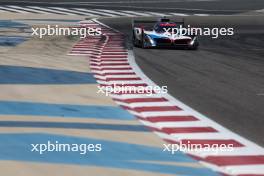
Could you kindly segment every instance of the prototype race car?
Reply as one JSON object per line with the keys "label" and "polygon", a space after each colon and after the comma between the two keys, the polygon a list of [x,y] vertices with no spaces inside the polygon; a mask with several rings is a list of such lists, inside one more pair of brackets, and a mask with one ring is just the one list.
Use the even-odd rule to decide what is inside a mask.
{"label": "prototype race car", "polygon": [[171,33],[173,28],[174,29],[179,29],[184,26],[184,21],[178,22],[170,22],[170,20],[166,18],[163,18],[158,21],[133,21],[133,37],[132,41],[134,46],[143,48],[162,47],[178,47],[195,50],[198,48],[199,44],[197,37],[198,36],[191,36]]}

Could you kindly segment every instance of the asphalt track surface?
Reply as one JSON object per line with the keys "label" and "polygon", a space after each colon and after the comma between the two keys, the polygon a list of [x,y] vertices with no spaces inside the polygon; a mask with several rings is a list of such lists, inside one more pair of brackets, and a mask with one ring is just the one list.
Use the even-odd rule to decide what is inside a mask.
{"label": "asphalt track surface", "polygon": [[97,8],[101,8],[115,10],[113,9],[132,10],[152,10],[163,12],[188,13],[201,13],[224,14],[228,14],[241,13],[255,10],[264,9],[264,4],[262,0],[163,0],[165,1],[157,0],[142,0],[144,1],[136,0],[101,0],[97,1],[93,0],[84,0],[80,1],[66,0],[56,0],[55,2],[50,0],[37,0],[33,2],[26,0],[0,0],[0,5],[27,5],[50,6],[68,7]]}
{"label": "asphalt track surface", "polygon": [[[235,28],[235,35],[231,37],[224,37],[216,39],[212,39],[209,37],[200,37],[200,47],[198,51],[163,49],[149,49],[133,48],[136,57],[136,61],[147,76],[160,86],[168,86],[169,93],[191,107],[231,130],[252,141],[264,147],[264,130],[263,126],[264,122],[264,59],[264,25],[263,16],[244,16],[230,17],[213,16],[209,17],[191,17],[185,18],[185,23],[197,26],[226,26]],[[131,19],[124,18],[120,19],[105,19],[101,21],[116,29],[118,29],[128,35],[128,47],[132,47],[129,39],[131,36]]]}

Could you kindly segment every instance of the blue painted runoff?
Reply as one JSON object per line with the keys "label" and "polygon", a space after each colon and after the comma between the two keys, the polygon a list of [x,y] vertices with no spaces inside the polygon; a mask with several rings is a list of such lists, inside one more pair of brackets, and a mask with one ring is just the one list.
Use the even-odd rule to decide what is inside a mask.
{"label": "blue painted runoff", "polygon": [[0,114],[3,115],[21,115],[44,116],[50,116],[52,117],[56,116],[61,117],[65,117],[90,118],[113,119],[126,120],[130,120],[135,118],[131,115],[131,114],[119,107],[111,106],[89,105],[82,105],[60,104],[56,104],[40,103],[30,102],[8,101],[0,101]]}
{"label": "blue painted runoff", "polygon": [[95,84],[96,82],[95,78],[93,77],[92,73],[80,72],[74,71],[62,70],[43,68],[26,67],[20,66],[0,65],[0,84]]}
{"label": "blue painted runoff", "polygon": [[23,36],[0,36],[0,46],[16,46],[22,43],[27,40],[27,38]]}
{"label": "blue painted runoff", "polygon": [[0,121],[0,127],[9,127],[17,128],[15,127],[30,128],[54,128],[73,129],[80,129],[99,130],[105,130],[124,131],[143,132],[149,132],[149,130],[142,125],[136,125],[116,124],[111,124],[91,123],[86,123],[66,122],[47,122],[27,121]]}
{"label": "blue painted runoff", "polygon": [[[6,141],[0,143],[0,160],[26,161],[30,162],[49,163],[73,165],[84,165],[102,167],[126,169],[164,174],[172,174],[186,176],[217,176],[218,174],[206,168],[200,168],[188,166],[180,166],[167,164],[164,162],[180,162],[195,163],[197,162],[186,155],[180,152],[174,155],[162,151],[162,148],[158,148],[145,145],[139,145],[121,142],[117,142],[106,140],[102,140],[90,138],[83,138],[66,136],[36,133],[30,134],[24,133],[26,134],[0,134],[0,141]],[[82,156],[79,151],[46,152],[42,154],[38,152],[31,152],[32,147],[31,144],[46,144],[49,140],[53,145],[56,141],[61,144],[102,144],[102,151],[98,152],[88,152]],[[163,164],[151,163],[152,162],[163,162]]]}
{"label": "blue painted runoff", "polygon": [[0,20],[0,28],[27,28],[30,27],[26,24],[21,23],[10,20]]}

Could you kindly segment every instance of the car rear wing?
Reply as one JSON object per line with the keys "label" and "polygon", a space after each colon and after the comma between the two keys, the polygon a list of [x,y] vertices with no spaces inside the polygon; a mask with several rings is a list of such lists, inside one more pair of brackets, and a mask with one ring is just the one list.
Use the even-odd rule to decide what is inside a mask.
{"label": "car rear wing", "polygon": [[135,28],[133,27],[153,28],[153,25],[158,22],[166,22],[181,23],[184,27],[184,18],[181,19],[183,20],[171,20],[167,18],[162,18],[158,20],[132,20],[132,27]]}
{"label": "car rear wing", "polygon": [[154,24],[158,21],[154,20],[132,20],[132,28],[150,28],[148,29],[153,28]]}

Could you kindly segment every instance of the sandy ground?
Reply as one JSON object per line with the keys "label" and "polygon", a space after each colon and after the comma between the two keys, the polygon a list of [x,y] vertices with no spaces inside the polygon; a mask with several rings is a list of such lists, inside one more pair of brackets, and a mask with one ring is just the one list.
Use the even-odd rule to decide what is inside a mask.
{"label": "sandy ground", "polygon": [[[71,56],[67,55],[72,46],[78,41],[78,37],[52,36],[50,37],[45,37],[41,39],[37,37],[30,38],[29,40],[15,47],[4,47],[0,48],[0,62],[1,66],[11,66],[15,68],[28,68],[32,73],[27,73],[29,83],[32,76],[32,83],[37,79],[34,74],[38,68],[47,70],[39,73],[39,79],[43,79],[42,76],[46,78],[54,84],[30,85],[32,84],[1,84],[0,87],[1,92],[0,99],[5,100],[35,101],[37,102],[54,103],[89,104],[94,104],[115,105],[113,101],[108,97],[106,97],[102,94],[95,94],[98,89],[96,84],[78,84],[78,80],[76,80],[77,83],[69,85],[63,84],[56,84],[56,78],[53,78],[53,72],[49,73],[48,70],[56,72],[61,70],[63,72],[57,75],[61,77],[64,71],[77,74],[76,79],[79,78],[78,74],[85,76],[85,73],[90,73],[89,66],[89,58],[85,56]],[[9,34],[13,32],[17,35],[19,33],[13,29],[5,32]],[[24,32],[22,30],[19,34]],[[32,68],[35,68],[31,71]]]}
{"label": "sandy ground", "polygon": [[[105,176],[113,175],[116,176],[125,176],[123,175],[130,176],[134,175],[155,176],[160,176],[160,174],[154,173],[135,171],[129,170],[115,169],[98,167],[94,167],[74,166],[57,165],[47,164],[30,163],[24,162],[26,163],[7,161],[9,162],[0,162],[0,168],[2,173],[2,170],[7,170],[9,171],[4,173],[7,175],[26,176],[30,175],[35,170],[38,176],[57,175],[69,176],[78,175],[82,175],[85,173],[88,175],[92,174],[92,175],[96,173],[96,175]],[[25,168],[30,167],[31,169],[30,171],[26,170],[21,170],[18,174],[17,170],[12,169],[19,166],[19,168]],[[163,176],[171,176],[173,175],[167,174],[163,174]],[[50,168],[47,171],[46,168]],[[63,173],[62,172],[63,169]]]}
{"label": "sandy ground", "polygon": [[[69,80],[74,83],[65,84],[63,83],[56,83],[56,77],[53,72],[59,72],[58,76],[63,76],[63,73],[90,74],[89,65],[89,58],[82,56],[68,56],[67,54],[78,38],[53,36],[40,39],[36,37],[30,38],[25,42],[15,47],[0,47],[0,69],[6,68],[7,72],[0,72],[4,81],[0,85],[0,101],[29,102],[60,104],[83,105],[97,105],[118,107],[109,97],[96,93],[97,89],[97,84],[92,84],[78,83],[78,80]],[[121,169],[102,167],[83,166],[77,165],[53,164],[32,162],[16,161],[2,161],[0,163],[1,174],[17,176],[23,176],[62,175],[66,176],[90,174],[91,175],[112,175],[116,176],[131,175],[139,175],[150,176],[167,175],[152,172],[148,172],[125,169]],[[39,128],[16,127],[12,128],[8,127],[0,127],[0,134],[25,133],[38,133],[64,135],[68,136],[93,138],[118,142],[143,145],[161,148],[163,143],[156,135],[150,132],[145,132],[109,130],[100,129],[96,130],[87,129]],[[47,116],[23,116],[19,115],[0,115],[0,121],[47,122],[87,123],[125,125],[141,125],[136,119],[127,120],[101,119],[95,117],[83,118],[70,117],[68,118]],[[26,22],[28,24],[37,26],[39,22],[26,19],[65,19],[65,16],[59,15],[42,15],[22,14],[2,13],[0,19],[5,20],[9,19]],[[198,163],[172,162],[172,165],[194,168],[201,167]],[[13,34],[16,35],[29,35],[22,32],[12,29],[7,30],[1,29],[7,35]],[[19,81],[22,77],[25,82],[23,75],[14,74],[21,69],[26,72],[27,78],[25,83]],[[67,16],[67,19],[78,20],[83,19],[83,17],[75,16]],[[35,83],[44,78],[48,81],[41,84]],[[13,77],[10,76],[9,70],[12,70]],[[11,77],[15,82],[9,83]],[[38,72],[40,69],[44,69],[44,71]],[[36,69],[39,74],[36,76]]]}

